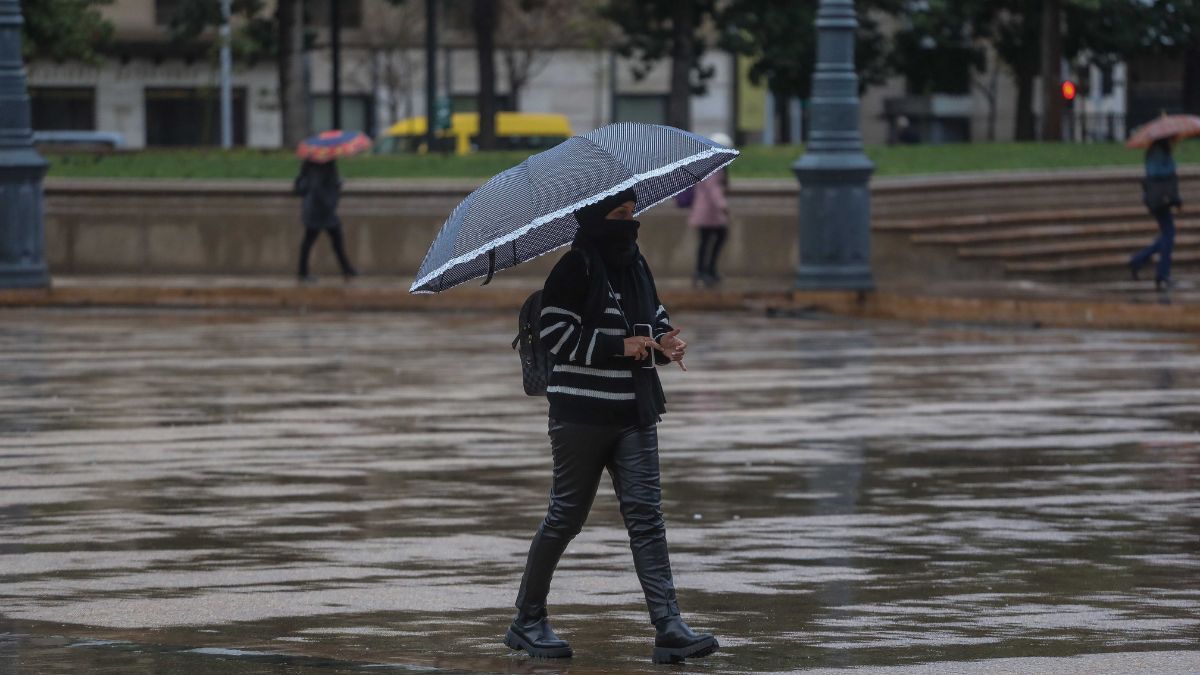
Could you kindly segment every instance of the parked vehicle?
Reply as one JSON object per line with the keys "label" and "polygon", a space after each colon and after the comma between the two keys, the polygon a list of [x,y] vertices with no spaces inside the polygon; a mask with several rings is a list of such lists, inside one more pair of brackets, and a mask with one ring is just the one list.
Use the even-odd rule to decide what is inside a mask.
{"label": "parked vehicle", "polygon": [[[502,150],[522,150],[539,151],[554,146],[573,135],[568,118],[560,114],[501,112],[496,114],[496,148]],[[376,142],[375,153],[428,152],[425,146],[426,122],[425,116],[416,116],[399,121],[384,131]],[[437,132],[436,136],[443,145],[433,149],[453,152],[461,156],[478,150],[479,113],[453,113],[450,128]]]}
{"label": "parked vehicle", "polygon": [[123,135],[115,132],[70,130],[33,131],[33,142],[39,151],[54,152],[66,152],[109,151],[122,149],[125,145]]}

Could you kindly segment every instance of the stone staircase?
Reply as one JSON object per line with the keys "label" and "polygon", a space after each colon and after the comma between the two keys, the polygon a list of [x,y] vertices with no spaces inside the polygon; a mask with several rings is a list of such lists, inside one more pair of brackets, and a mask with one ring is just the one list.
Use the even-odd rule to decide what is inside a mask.
{"label": "stone staircase", "polygon": [[[872,223],[876,231],[905,235],[917,250],[935,247],[951,253],[961,261],[998,264],[1007,277],[1110,279],[1125,275],[1125,267],[1131,254],[1157,237],[1157,228],[1151,216],[1141,207],[1104,207],[1100,208],[1039,210],[979,215],[883,220]],[[1194,216],[1186,211],[1176,218],[1177,232],[1173,261],[1176,268],[1195,267],[1200,261],[1200,213]]]}

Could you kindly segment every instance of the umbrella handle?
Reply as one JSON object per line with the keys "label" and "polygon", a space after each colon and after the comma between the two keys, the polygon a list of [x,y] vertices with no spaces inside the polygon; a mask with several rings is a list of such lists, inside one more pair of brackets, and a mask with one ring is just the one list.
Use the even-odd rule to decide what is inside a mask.
{"label": "umbrella handle", "polygon": [[494,275],[495,269],[495,265],[496,253],[495,249],[491,249],[488,254],[489,262],[489,267],[487,275],[481,286],[485,286],[489,284]]}

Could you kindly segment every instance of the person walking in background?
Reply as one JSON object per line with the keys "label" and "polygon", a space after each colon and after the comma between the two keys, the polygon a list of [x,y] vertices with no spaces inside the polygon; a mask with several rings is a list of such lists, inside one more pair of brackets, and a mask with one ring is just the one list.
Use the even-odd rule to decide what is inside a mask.
{"label": "person walking in background", "polygon": [[293,192],[302,197],[302,221],[306,232],[301,244],[298,275],[301,282],[310,283],[316,280],[309,272],[309,259],[312,247],[323,230],[327,232],[344,277],[347,281],[358,275],[345,253],[341,222],[336,212],[342,184],[334,161],[318,162],[305,160],[293,185]]}
{"label": "person walking in background", "polygon": [[[722,280],[717,270],[717,261],[728,234],[729,212],[726,194],[728,183],[727,173],[723,168],[696,185],[688,217],[688,225],[698,230],[699,238],[696,267],[693,277],[693,288],[702,284],[708,287],[714,286]],[[714,142],[727,147],[732,146],[732,140],[722,132],[711,136]]]}
{"label": "person walking in background", "polygon": [[1159,235],[1152,244],[1131,257],[1129,264],[1132,277],[1137,280],[1142,267],[1157,253],[1158,258],[1155,276],[1155,287],[1160,290],[1167,288],[1171,285],[1171,259],[1174,245],[1175,225],[1171,208],[1182,209],[1182,202],[1179,192],[1176,167],[1172,154],[1172,141],[1166,138],[1155,141],[1147,150],[1145,160],[1145,177],[1143,181],[1143,201],[1156,220],[1159,228]]}

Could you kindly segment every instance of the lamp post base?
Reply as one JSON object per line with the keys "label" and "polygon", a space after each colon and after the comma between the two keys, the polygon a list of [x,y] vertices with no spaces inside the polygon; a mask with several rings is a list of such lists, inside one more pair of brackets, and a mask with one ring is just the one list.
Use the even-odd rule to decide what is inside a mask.
{"label": "lamp post base", "polygon": [[29,103],[21,51],[21,8],[17,0],[0,0],[0,288],[48,287],[49,279],[44,252],[42,181],[48,164],[33,148]]}
{"label": "lamp post base", "polygon": [[46,288],[50,286],[50,275],[47,266],[43,265],[0,265],[0,289]]}
{"label": "lamp post base", "polygon": [[869,291],[875,288],[870,266],[871,265],[849,265],[827,266],[801,265],[797,270],[794,290],[810,290],[817,291],[834,290]]}

